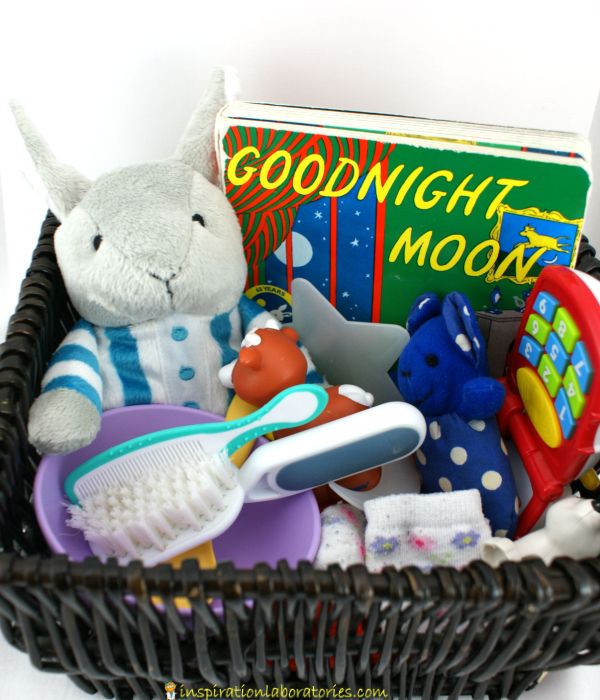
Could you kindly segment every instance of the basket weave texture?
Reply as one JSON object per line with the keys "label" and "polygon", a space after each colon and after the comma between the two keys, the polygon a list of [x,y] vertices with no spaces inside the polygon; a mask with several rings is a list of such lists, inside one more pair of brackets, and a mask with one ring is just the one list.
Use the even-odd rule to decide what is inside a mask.
{"label": "basket weave texture", "polygon": [[[54,254],[53,234],[60,222],[48,213],[0,355],[0,629],[10,644],[28,654],[35,668],[67,674],[82,690],[109,698],[165,697],[164,684],[171,680],[195,690],[217,686],[248,690],[284,687],[291,698],[313,687],[313,697],[325,697],[324,690],[332,688],[350,698],[367,689],[384,689],[389,697],[483,696],[516,698],[549,670],[600,662],[600,560],[557,560],[550,568],[538,560],[506,564],[496,571],[477,561],[462,571],[436,567],[427,575],[414,568],[388,569],[373,575],[360,565],[344,571],[335,566],[320,572],[306,562],[293,570],[283,561],[275,569],[262,565],[243,571],[225,563],[210,571],[200,571],[195,561],[187,561],[179,571],[165,564],[149,570],[135,562],[125,567],[92,559],[72,564],[63,557],[51,556],[39,530],[31,502],[33,480],[39,457],[27,442],[27,414],[50,356],[77,317],[66,294]],[[579,268],[600,278],[600,263],[585,239],[580,249]],[[191,599],[192,615],[182,615],[174,602],[178,595]],[[224,613],[214,613],[210,599],[221,599]],[[163,607],[156,606],[151,597],[160,595]]]}

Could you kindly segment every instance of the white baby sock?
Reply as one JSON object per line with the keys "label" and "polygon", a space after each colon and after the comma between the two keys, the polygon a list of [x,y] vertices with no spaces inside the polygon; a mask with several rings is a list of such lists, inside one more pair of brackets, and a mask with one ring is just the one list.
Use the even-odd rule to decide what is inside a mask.
{"label": "white baby sock", "polygon": [[376,498],[365,502],[365,512],[367,523],[365,536],[366,564],[370,571],[377,572],[389,565],[399,567],[413,565],[428,570],[433,566],[454,566],[460,568],[475,559],[481,558],[482,545],[491,535],[489,524],[483,515],[480,494],[477,489],[427,494],[400,494]]}
{"label": "white baby sock", "polygon": [[321,514],[321,541],[314,564],[315,568],[325,568],[330,564],[338,564],[343,568],[359,563],[364,565],[365,559],[364,534],[365,528],[365,517],[362,511],[348,504],[339,503],[328,507]]}

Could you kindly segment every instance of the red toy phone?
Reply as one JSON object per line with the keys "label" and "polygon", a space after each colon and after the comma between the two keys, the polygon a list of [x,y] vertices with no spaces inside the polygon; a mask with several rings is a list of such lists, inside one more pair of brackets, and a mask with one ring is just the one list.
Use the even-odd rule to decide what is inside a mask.
{"label": "red toy phone", "polygon": [[565,486],[596,464],[600,457],[600,380],[593,375],[600,369],[600,282],[589,275],[563,267],[552,266],[544,268],[527,301],[515,343],[509,356],[507,374],[504,380],[507,396],[498,418],[501,431],[509,436],[516,445],[531,483],[533,495],[520,516],[516,536],[523,536],[533,527],[548,505],[562,495]]}

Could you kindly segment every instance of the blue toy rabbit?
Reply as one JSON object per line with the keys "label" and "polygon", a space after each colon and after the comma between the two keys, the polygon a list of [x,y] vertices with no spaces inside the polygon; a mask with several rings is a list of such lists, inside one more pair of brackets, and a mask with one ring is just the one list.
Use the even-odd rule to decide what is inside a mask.
{"label": "blue toy rabbit", "polygon": [[407,327],[411,338],[400,357],[397,376],[397,384],[405,400],[419,408],[426,418],[428,429],[425,440],[417,455],[424,493],[477,488],[481,494],[484,513],[490,522],[492,531],[497,536],[512,536],[517,524],[518,502],[515,484],[506,449],[494,417],[504,401],[504,388],[488,375],[484,343],[475,314],[467,298],[462,293],[452,292],[441,301],[434,293],[424,294],[417,299],[408,316]]}

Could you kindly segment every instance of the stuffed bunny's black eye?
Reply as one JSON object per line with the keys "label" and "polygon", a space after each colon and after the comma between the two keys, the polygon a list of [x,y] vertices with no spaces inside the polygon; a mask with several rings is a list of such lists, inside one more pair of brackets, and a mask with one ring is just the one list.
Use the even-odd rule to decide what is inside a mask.
{"label": "stuffed bunny's black eye", "polygon": [[431,367],[434,367],[438,365],[439,361],[438,357],[434,354],[430,354],[426,355],[425,360],[426,364]]}
{"label": "stuffed bunny's black eye", "polygon": [[200,225],[204,227],[205,225],[202,215],[198,214],[194,214],[192,218],[192,221],[200,223]]}
{"label": "stuffed bunny's black eye", "polygon": [[101,234],[98,234],[94,237],[93,242],[93,246],[96,251],[98,250],[101,244],[103,239]]}

